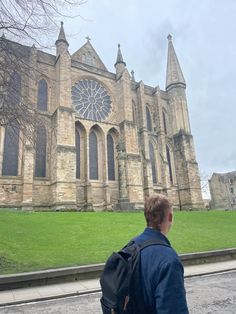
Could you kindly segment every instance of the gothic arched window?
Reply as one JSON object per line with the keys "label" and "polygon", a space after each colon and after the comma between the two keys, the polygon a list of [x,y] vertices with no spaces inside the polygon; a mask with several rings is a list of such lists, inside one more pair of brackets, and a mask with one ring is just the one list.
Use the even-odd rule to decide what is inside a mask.
{"label": "gothic arched window", "polygon": [[170,151],[168,146],[166,146],[167,161],[168,163],[169,173],[170,181],[173,185],[173,178],[172,169],[171,160]]}
{"label": "gothic arched window", "polygon": [[156,167],[156,161],[153,145],[150,141],[149,144],[149,150],[150,158],[152,173],[153,183],[156,184],[157,182]]}
{"label": "gothic arched window", "polygon": [[164,112],[162,112],[163,116],[163,120],[164,130],[165,134],[167,134],[167,130],[166,117]]}
{"label": "gothic arched window", "polygon": [[151,114],[149,109],[147,105],[146,108],[146,119],[147,127],[148,131],[152,131],[152,125]]}
{"label": "gothic arched window", "polygon": [[47,137],[46,130],[45,126],[40,126],[37,128],[36,137],[36,147],[35,166],[35,177],[46,177],[46,162],[47,142]]}
{"label": "gothic arched window", "polygon": [[43,111],[47,111],[48,101],[48,86],[46,81],[44,80],[46,79],[41,79],[38,84],[38,92],[37,103],[37,107],[38,109]]}
{"label": "gothic arched window", "polygon": [[98,180],[98,145],[97,136],[95,132],[93,130],[90,134],[89,139],[89,163],[90,175],[90,179]]}
{"label": "gothic arched window", "polygon": [[19,128],[18,126],[14,127],[8,125],[5,129],[4,150],[3,154],[2,175],[11,176],[17,176],[18,174],[18,165],[19,145]]}
{"label": "gothic arched window", "polygon": [[76,150],[76,178],[79,179],[80,179],[80,134],[78,129],[76,128],[75,134]]}
{"label": "gothic arched window", "polygon": [[115,166],[114,149],[114,142],[113,138],[111,134],[108,134],[107,137],[107,151],[108,169],[108,180],[115,180]]}
{"label": "gothic arched window", "polygon": [[[17,121],[13,121],[12,125],[6,126],[5,131],[4,145],[3,158],[2,171],[2,175],[14,176],[18,176],[18,167],[19,145],[19,135],[20,131],[19,126]],[[11,77],[9,82],[7,96],[8,105],[11,110],[14,110],[14,107],[18,105],[20,101],[21,93],[21,79],[20,75],[16,72],[14,72]]]}

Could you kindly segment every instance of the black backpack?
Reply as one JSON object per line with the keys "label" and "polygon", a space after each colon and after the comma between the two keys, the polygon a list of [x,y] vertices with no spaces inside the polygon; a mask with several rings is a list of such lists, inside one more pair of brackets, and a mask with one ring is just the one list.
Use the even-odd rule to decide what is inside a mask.
{"label": "black backpack", "polygon": [[130,242],[122,249],[118,252],[114,252],[107,261],[100,279],[101,291],[102,289],[101,306],[104,314],[147,314],[152,313],[152,310],[147,308],[144,301],[140,278],[140,252],[145,248],[152,245],[159,245],[170,246],[166,243],[156,239],[151,239],[139,244],[135,243],[135,240]]}

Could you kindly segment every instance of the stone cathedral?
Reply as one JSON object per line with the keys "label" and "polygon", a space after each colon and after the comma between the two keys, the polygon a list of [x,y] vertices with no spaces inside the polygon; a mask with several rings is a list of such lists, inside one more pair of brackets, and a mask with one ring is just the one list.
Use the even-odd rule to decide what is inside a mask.
{"label": "stone cathedral", "polygon": [[191,132],[185,91],[186,85],[172,42],[172,37],[168,35],[168,52],[165,90],[146,85],[141,81],[136,83],[133,71],[129,74],[119,44],[115,65],[115,73],[109,72],[96,52],[89,39],[81,48],[71,55],[68,50],[68,44],[62,23],[58,38],[55,43],[56,56],[31,47],[16,44],[19,49],[24,49],[27,58],[32,67],[36,81],[30,76],[26,77],[17,72],[13,73],[12,84],[18,83],[18,92],[27,94],[30,103],[37,108],[38,114],[46,118],[49,126],[38,127],[34,150],[31,144],[20,140],[20,130],[14,140],[10,140],[11,130],[8,126],[0,129],[0,207],[11,207],[40,210],[129,210],[142,208],[145,197],[154,192],[167,194],[176,208],[185,209],[203,208],[198,165],[196,161],[193,139]]}

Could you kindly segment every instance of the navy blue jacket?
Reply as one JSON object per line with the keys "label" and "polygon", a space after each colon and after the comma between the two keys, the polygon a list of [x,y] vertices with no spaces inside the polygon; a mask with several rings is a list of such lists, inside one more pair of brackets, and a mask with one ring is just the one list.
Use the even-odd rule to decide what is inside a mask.
{"label": "navy blue jacket", "polygon": [[[153,245],[148,247],[147,247],[141,251],[141,279],[143,290],[145,303],[146,303],[151,312],[158,314],[189,314],[187,306],[184,284],[183,267],[179,258],[173,248],[161,245]],[[158,239],[170,245],[169,240],[160,232],[147,227],[144,232],[134,239],[137,244],[150,239]]]}

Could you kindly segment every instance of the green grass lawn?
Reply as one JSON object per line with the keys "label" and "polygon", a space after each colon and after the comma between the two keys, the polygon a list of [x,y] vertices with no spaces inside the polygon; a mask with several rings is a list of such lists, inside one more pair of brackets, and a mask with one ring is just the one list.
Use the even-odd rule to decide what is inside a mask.
{"label": "green grass lawn", "polygon": [[[50,268],[104,262],[113,250],[117,250],[129,241],[129,239],[141,232],[145,226],[143,213],[139,212],[130,213],[110,212],[95,213],[93,212],[82,213],[76,212],[31,212],[9,211],[0,211],[0,274],[28,271]],[[236,247],[236,212],[228,211],[207,211],[202,212],[175,212],[174,225],[168,236],[174,248],[180,253],[194,252]]]}

